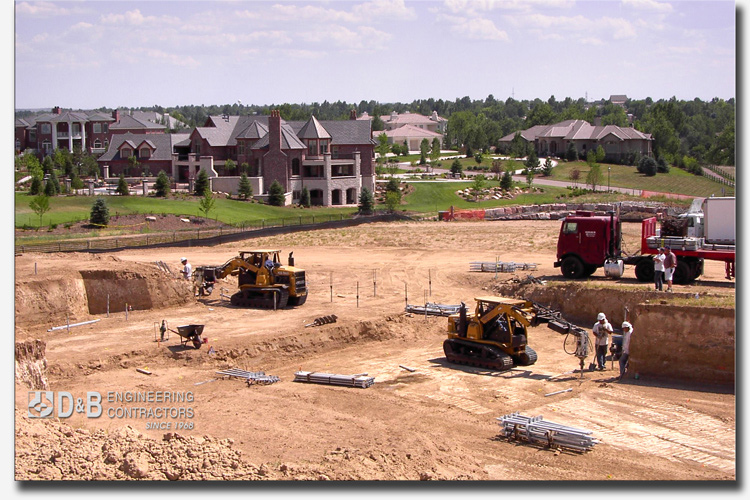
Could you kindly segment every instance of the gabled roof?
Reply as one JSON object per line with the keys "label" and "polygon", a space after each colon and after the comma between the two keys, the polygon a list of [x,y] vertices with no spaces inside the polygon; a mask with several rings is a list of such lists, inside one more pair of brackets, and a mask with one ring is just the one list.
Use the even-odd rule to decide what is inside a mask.
{"label": "gabled roof", "polygon": [[103,121],[112,122],[116,120],[109,114],[104,112],[98,111],[88,112],[88,121],[95,121],[99,122]]}
{"label": "gabled roof", "polygon": [[[299,140],[291,126],[287,123],[282,121],[281,126],[281,149],[284,150],[303,149],[307,149],[307,146]],[[262,149],[268,147],[269,143],[269,134],[267,134],[250,147],[253,149]]]}
{"label": "gabled roof", "polygon": [[[556,124],[546,125],[538,125],[520,132],[522,136],[526,141],[533,141],[538,138],[573,140],[591,140],[598,141],[609,135],[611,135],[621,140],[651,140],[651,134],[646,134],[629,127],[625,128],[614,125],[600,126],[594,126],[584,120],[567,120]],[[500,139],[500,142],[510,142],[515,137],[516,131]]]}
{"label": "gabled roof", "polygon": [[331,139],[331,135],[320,123],[314,116],[311,116],[307,123],[297,132],[297,136],[301,139]]}
{"label": "gabled roof", "polygon": [[34,118],[16,118],[15,121],[15,128],[19,128],[22,127],[27,128],[34,127],[35,123],[35,122]]}
{"label": "gabled roof", "polygon": [[36,122],[47,122],[51,123],[68,122],[88,122],[88,116],[82,112],[65,111],[60,114],[52,113],[47,113],[36,117]]}
{"label": "gabled roof", "polygon": [[[365,145],[375,144],[371,137],[371,124],[369,120],[328,120],[319,122],[331,136],[331,145],[356,145],[360,144]],[[289,122],[290,126],[297,131],[301,130],[305,123],[301,122]]]}
{"label": "gabled roof", "polygon": [[138,145],[138,149],[142,149],[141,148],[144,144],[148,145],[151,149],[155,149],[155,147],[154,143],[150,140],[142,140]]}
{"label": "gabled roof", "polygon": [[100,162],[105,162],[125,159],[120,157],[120,148],[124,143],[136,149],[134,145],[148,142],[153,145],[153,151],[148,161],[171,160],[174,144],[179,141],[184,140],[187,134],[134,134],[129,132],[127,133],[113,135],[108,150],[97,160]]}
{"label": "gabled roof", "polygon": [[442,134],[410,125],[406,125],[393,129],[380,132],[386,134],[389,138],[398,137],[427,138],[431,137],[436,138],[442,138]]}
{"label": "gabled roof", "polygon": [[157,124],[147,121],[149,120],[141,120],[128,114],[120,113],[120,121],[112,123],[109,127],[110,130],[125,129],[138,129],[159,130],[163,130],[167,127]]}
{"label": "gabled roof", "polygon": [[237,135],[234,139],[250,139],[257,140],[261,138],[268,133],[268,127],[264,126],[259,120],[255,120]]}
{"label": "gabled roof", "polygon": [[447,121],[446,119],[438,116],[434,112],[432,118],[416,113],[411,113],[407,111],[407,112],[400,114],[394,112],[389,115],[381,115],[381,120],[385,123],[398,124],[400,125],[433,124],[439,121]]}

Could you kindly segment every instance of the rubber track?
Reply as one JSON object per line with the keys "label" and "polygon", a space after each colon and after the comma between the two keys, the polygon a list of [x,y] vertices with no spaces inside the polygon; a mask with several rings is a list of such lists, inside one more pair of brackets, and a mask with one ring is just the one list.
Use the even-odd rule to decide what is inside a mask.
{"label": "rubber track", "polygon": [[[444,341],[444,352],[448,361],[452,363],[485,368],[501,371],[508,370],[513,367],[513,360],[510,355],[492,346],[488,345],[464,341],[456,339],[448,339]],[[462,348],[468,348],[485,352],[487,356],[484,357],[456,352],[465,350]]]}
{"label": "rubber track", "polygon": [[523,362],[525,357],[523,356],[514,356],[513,360],[514,360],[515,364],[521,366],[528,366],[532,365],[537,362],[538,357],[536,351],[528,346],[526,346],[525,351],[528,358],[528,362]]}
{"label": "rubber track", "polygon": [[[234,306],[250,308],[265,309],[274,309],[274,298],[277,294],[270,291],[261,292],[248,290],[243,290],[232,295],[230,302]],[[276,305],[276,309],[281,309],[287,306],[289,295],[288,291],[284,289],[280,289],[278,293],[279,299]]]}

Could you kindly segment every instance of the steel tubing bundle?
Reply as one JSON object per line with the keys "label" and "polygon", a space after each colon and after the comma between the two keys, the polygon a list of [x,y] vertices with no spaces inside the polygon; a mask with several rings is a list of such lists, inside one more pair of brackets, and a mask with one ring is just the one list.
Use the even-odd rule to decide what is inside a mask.
{"label": "steel tubing bundle", "polygon": [[254,382],[268,384],[280,381],[279,376],[270,375],[266,375],[265,372],[250,372],[235,368],[219,371],[215,373],[233,377],[242,378]]}
{"label": "steel tubing bundle", "polygon": [[532,443],[545,445],[551,447],[560,447],[582,452],[588,451],[596,444],[600,442],[592,436],[592,432],[587,430],[563,425],[548,421],[544,421],[541,416],[527,417],[516,412],[497,419],[505,437],[528,441]]}
{"label": "steel tubing bundle", "polygon": [[425,306],[415,305],[410,304],[406,306],[406,312],[424,315],[448,316],[459,313],[460,305],[450,305],[427,302]]}
{"label": "steel tubing bundle", "polygon": [[344,386],[364,388],[368,388],[374,384],[374,377],[369,377],[361,375],[346,375],[322,373],[316,372],[299,371],[295,373],[295,382],[305,382],[323,384]]}

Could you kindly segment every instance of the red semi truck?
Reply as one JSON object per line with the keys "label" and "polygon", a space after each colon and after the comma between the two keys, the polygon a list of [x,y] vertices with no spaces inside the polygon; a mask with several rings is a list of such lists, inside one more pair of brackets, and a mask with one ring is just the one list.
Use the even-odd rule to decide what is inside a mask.
{"label": "red semi truck", "polygon": [[579,212],[563,219],[557,245],[557,260],[553,265],[560,268],[566,278],[578,279],[590,276],[602,266],[606,276],[617,278],[623,276],[625,264],[635,266],[636,277],[639,281],[648,282],[653,280],[654,269],[652,256],[658,252],[658,247],[671,248],[678,260],[673,281],[677,284],[691,283],[703,273],[704,260],[725,261],[726,279],[735,278],[735,198],[707,198],[702,204],[700,212],[694,209],[679,217],[687,218],[686,235],[676,236],[662,236],[658,227],[657,217],[652,217],[642,221],[641,246],[639,254],[631,256],[624,255],[622,251],[621,221],[614,211],[605,216],[597,216],[590,212]]}

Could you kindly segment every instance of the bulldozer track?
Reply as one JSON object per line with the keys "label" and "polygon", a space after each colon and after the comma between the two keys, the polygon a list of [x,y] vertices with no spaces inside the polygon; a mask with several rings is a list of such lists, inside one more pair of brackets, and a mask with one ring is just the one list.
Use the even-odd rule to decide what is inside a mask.
{"label": "bulldozer track", "polygon": [[485,368],[502,371],[511,369],[513,366],[513,360],[510,355],[490,345],[465,342],[458,339],[448,339],[444,341],[444,350],[447,360],[452,363]]}
{"label": "bulldozer track", "polygon": [[230,302],[233,306],[253,308],[270,309],[281,309],[286,307],[288,303],[289,295],[288,291],[284,289],[276,289],[272,290],[265,290],[261,291],[253,290],[242,290],[232,295]]}

